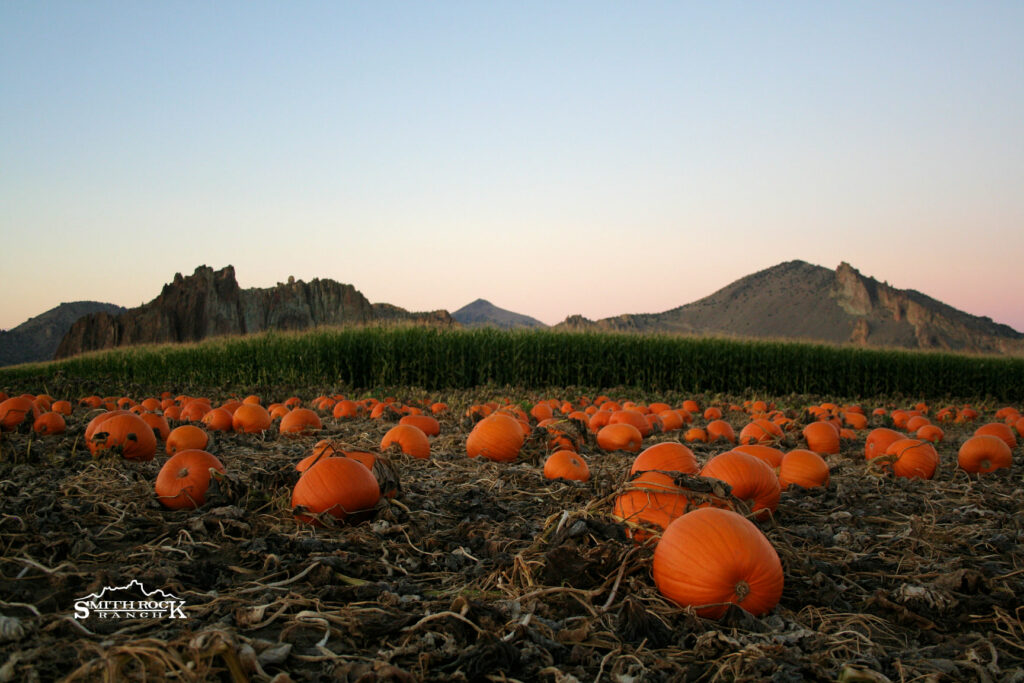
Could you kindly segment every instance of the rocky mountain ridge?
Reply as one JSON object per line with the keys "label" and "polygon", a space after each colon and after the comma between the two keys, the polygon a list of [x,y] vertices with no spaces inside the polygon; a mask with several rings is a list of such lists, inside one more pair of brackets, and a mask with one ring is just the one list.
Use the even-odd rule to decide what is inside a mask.
{"label": "rocky mountain ridge", "polygon": [[484,299],[477,299],[452,313],[452,317],[461,324],[467,327],[492,326],[504,329],[521,328],[547,328],[546,324],[532,317],[501,308]]}
{"label": "rocky mountain ridge", "polygon": [[658,332],[794,339],[875,346],[988,353],[1024,354],[1024,334],[984,317],[970,315],[914,290],[901,290],[863,275],[844,261],[834,271],[794,259],[747,276],[695,302],[660,313],[648,314],[628,314],[592,321],[577,315],[568,317],[556,329],[607,330],[649,333]]}
{"label": "rocky mountain ridge", "polygon": [[241,335],[268,330],[300,330],[321,326],[400,322],[443,325],[456,324],[447,311],[416,313],[388,304],[372,304],[354,286],[327,279],[316,279],[306,282],[292,278],[274,287],[241,289],[238,285],[233,267],[229,265],[217,271],[203,264],[190,276],[176,275],[153,301],[116,315],[103,312],[83,317],[74,323],[57,348],[55,357],[59,359],[87,351],[144,343],[188,342],[221,335]]}
{"label": "rocky mountain ridge", "polygon": [[76,301],[63,303],[9,330],[0,331],[0,366],[51,360],[62,339],[76,320],[87,314],[101,312],[116,314],[125,311],[123,307],[112,304],[92,301]]}

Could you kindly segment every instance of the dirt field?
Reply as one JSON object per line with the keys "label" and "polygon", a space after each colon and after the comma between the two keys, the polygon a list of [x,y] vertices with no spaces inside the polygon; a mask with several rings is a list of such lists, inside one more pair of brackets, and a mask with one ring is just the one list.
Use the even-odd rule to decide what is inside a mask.
{"label": "dirt field", "polygon": [[[212,450],[230,474],[198,512],[167,511],[154,498],[153,483],[165,456],[161,448],[154,462],[94,461],[81,442],[88,411],[77,409],[63,438],[6,433],[0,437],[0,681],[70,680],[278,680],[395,681],[428,680],[617,681],[661,680],[1024,681],[1024,488],[1020,466],[979,477],[956,469],[956,450],[977,425],[992,419],[991,408],[974,424],[946,425],[939,470],[933,481],[898,479],[870,468],[863,456],[865,429],[828,459],[832,480],[825,489],[788,489],[772,519],[760,525],[782,560],[786,585],[778,608],[757,619],[735,607],[720,621],[704,620],[660,597],[651,578],[652,547],[634,544],[610,513],[633,456],[599,451],[591,438],[582,449],[594,475],[587,484],[545,480],[542,475],[543,444],[531,439],[516,464],[499,464],[465,457],[466,406],[497,396],[462,394],[437,397],[451,404],[428,461],[396,456],[402,491],[366,522],[323,529],[295,522],[289,506],[295,465],[321,437],[337,438],[359,450],[376,451],[389,422],[364,418],[345,421],[326,418],[323,434],[300,437],[218,434]],[[76,600],[133,581],[183,599],[186,618],[76,618]],[[778,405],[802,423],[808,401],[795,397]],[[698,444],[692,447],[701,463],[727,446]],[[748,416],[726,413],[738,433]],[[675,432],[651,437],[644,444],[681,438]],[[796,431],[781,447],[803,447]]]}

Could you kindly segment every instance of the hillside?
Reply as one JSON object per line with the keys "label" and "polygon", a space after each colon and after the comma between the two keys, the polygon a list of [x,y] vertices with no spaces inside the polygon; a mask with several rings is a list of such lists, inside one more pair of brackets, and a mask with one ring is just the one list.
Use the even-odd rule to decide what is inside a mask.
{"label": "hillside", "polygon": [[101,312],[84,317],[75,322],[57,347],[56,358],[63,358],[87,351],[135,344],[196,341],[212,336],[251,333],[267,330],[300,330],[318,326],[364,324],[379,322],[408,322],[451,326],[455,322],[446,311],[413,313],[389,304],[371,304],[355,287],[328,279],[315,279],[308,283],[292,278],[273,287],[240,289],[232,265],[216,271],[204,265],[197,268],[191,276],[184,277],[179,272],[153,301],[119,314]]}
{"label": "hillside", "polygon": [[477,299],[452,313],[452,317],[461,324],[467,327],[492,326],[504,329],[523,328],[541,328],[548,327],[544,323],[532,317],[510,311],[496,306],[484,299]]}
{"label": "hillside", "polygon": [[7,331],[0,331],[0,366],[10,365],[19,363],[51,360],[61,340],[76,320],[85,315],[100,312],[115,314],[125,311],[123,307],[112,304],[92,301],[78,301],[61,304]]}
{"label": "hillside", "polygon": [[1024,353],[1024,335],[986,317],[972,316],[914,290],[901,290],[865,276],[844,261],[835,271],[794,259],[747,276],[695,302],[656,314],[629,314],[593,321],[575,315],[568,318],[555,329],[591,329],[653,333],[657,332],[796,339],[877,346],[974,352]]}

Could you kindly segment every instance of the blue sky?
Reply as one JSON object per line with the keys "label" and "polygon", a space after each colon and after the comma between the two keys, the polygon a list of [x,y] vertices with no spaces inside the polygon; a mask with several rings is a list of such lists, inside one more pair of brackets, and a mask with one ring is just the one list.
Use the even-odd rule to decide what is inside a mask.
{"label": "blue sky", "polygon": [[15,293],[0,304],[0,327],[10,327],[63,301],[93,299],[134,306],[152,299],[177,271],[234,264],[241,286],[268,286],[288,278],[328,277],[353,284],[370,298],[416,310],[459,307],[478,297],[552,323],[576,312],[594,318],[628,312],[661,311],[699,298],[749,273],[795,257],[832,268],[845,259],[864,273],[1024,330],[1024,299],[1019,295],[1024,237],[1024,3],[601,3],[263,3],[8,2],[0,4],[0,268]]}

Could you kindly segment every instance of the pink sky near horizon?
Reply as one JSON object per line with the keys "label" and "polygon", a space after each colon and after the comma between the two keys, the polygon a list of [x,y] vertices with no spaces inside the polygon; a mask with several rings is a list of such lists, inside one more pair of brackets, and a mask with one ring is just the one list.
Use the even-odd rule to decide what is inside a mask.
{"label": "pink sky near horizon", "polygon": [[242,287],[266,287],[289,278],[329,278],[354,285],[369,299],[413,310],[456,309],[478,297],[552,325],[575,313],[591,318],[665,310],[697,300],[746,275],[795,258],[832,269],[845,260],[863,274],[1024,331],[1024,191],[1024,3],[813,3],[622,4],[571,1],[558,4],[314,4],[285,8],[268,2],[162,5],[121,2],[0,4],[0,180],[0,266],[10,293],[0,301],[0,328],[8,329],[65,301],[98,300],[133,307],[152,300],[175,273],[232,264]]}

